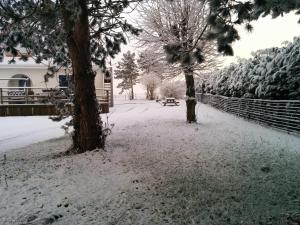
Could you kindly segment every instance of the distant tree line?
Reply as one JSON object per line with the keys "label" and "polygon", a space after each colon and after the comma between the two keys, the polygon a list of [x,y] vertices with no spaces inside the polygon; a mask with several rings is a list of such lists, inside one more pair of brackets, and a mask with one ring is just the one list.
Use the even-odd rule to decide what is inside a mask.
{"label": "distant tree line", "polygon": [[146,99],[151,100],[157,99],[159,95],[163,98],[164,97],[174,97],[178,99],[183,99],[185,90],[185,86],[183,82],[178,80],[174,81],[175,75],[169,77],[168,74],[170,71],[174,71],[173,69],[164,58],[158,57],[148,49],[143,51],[139,55],[136,60],[136,54],[129,51],[126,53],[124,53],[122,59],[118,63],[116,67],[115,74],[115,79],[119,79],[120,81],[116,87],[121,89],[120,94],[121,94],[125,91],[129,91],[129,99],[132,100],[134,99],[134,86],[139,82],[145,89]]}

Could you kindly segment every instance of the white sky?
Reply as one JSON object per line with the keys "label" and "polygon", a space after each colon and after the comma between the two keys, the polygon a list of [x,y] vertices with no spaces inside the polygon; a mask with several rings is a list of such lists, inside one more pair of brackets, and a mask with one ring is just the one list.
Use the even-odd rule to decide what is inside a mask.
{"label": "white sky", "polygon": [[[284,41],[292,41],[295,36],[300,36],[300,26],[297,22],[300,18],[293,13],[291,13],[277,18],[273,19],[269,16],[264,18],[260,18],[259,20],[252,23],[254,30],[250,33],[245,30],[244,27],[240,27],[239,31],[241,39],[233,44],[234,52],[236,57],[247,58],[251,57],[251,52],[262,49],[273,47],[280,47]],[[225,57],[227,58],[226,62],[234,61],[234,57]]]}
{"label": "white sky", "polygon": [[[224,57],[224,67],[232,62],[236,61],[237,57],[243,58],[247,58],[251,57],[251,53],[257,50],[262,49],[273,47],[281,47],[283,42],[288,41],[292,41],[295,36],[300,36],[300,24],[298,24],[299,16],[297,16],[293,13],[289,13],[284,15],[285,16],[274,19],[273,20],[270,16],[262,18],[252,23],[254,30],[250,33],[245,30],[244,25],[238,28],[241,39],[232,45],[234,50],[235,55],[232,57]],[[132,47],[133,43],[132,41],[126,46],[122,46],[122,51],[116,58],[114,62],[119,61],[123,53],[129,50],[132,51],[137,51]],[[140,94],[144,92],[144,91],[141,87],[137,87],[137,92]],[[115,88],[115,94],[120,91]],[[119,81],[115,80],[115,84]]]}

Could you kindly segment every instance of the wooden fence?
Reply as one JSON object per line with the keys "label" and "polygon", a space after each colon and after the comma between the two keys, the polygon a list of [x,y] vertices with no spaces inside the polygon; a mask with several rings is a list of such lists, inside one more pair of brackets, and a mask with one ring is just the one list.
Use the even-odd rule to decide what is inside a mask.
{"label": "wooden fence", "polygon": [[300,100],[271,100],[253,99],[239,98],[227,97],[216,95],[205,94],[197,93],[197,100],[205,104],[208,104],[216,108],[226,112],[231,113],[244,118],[247,119],[282,130],[286,131],[290,133],[300,134]]}

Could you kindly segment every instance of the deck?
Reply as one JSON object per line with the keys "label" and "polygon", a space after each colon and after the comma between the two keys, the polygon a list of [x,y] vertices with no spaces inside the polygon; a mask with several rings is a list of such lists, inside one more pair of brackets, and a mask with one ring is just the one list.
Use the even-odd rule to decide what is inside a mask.
{"label": "deck", "polygon": [[[61,88],[57,89],[51,88],[47,89],[39,87],[26,87],[22,88],[10,87],[0,87],[0,116],[30,116],[53,115],[57,115],[58,111],[55,106],[52,102],[57,99],[67,102],[68,110],[73,111],[72,98],[72,94],[67,94],[67,88]],[[110,104],[109,97],[110,97],[109,90],[97,88],[96,90],[96,94],[100,107],[101,113],[108,113]],[[53,95],[54,91],[56,91],[59,90],[63,93],[60,95]]]}

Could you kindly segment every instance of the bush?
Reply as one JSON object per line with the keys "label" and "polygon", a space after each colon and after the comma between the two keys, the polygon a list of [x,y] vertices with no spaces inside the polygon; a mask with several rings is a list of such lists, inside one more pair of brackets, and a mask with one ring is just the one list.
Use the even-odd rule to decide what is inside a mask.
{"label": "bush", "polygon": [[185,85],[183,81],[164,81],[161,86],[160,89],[160,94],[162,98],[169,97],[173,97],[177,99],[183,99],[185,94]]}
{"label": "bush", "polygon": [[236,64],[232,64],[228,67],[216,72],[204,83],[199,84],[198,91],[202,90],[206,93],[228,96],[229,97],[255,98],[264,99],[296,99],[300,100],[300,37],[294,39],[294,42],[288,44],[282,48],[273,48],[261,50],[253,53],[253,58],[249,59],[242,59]]}

